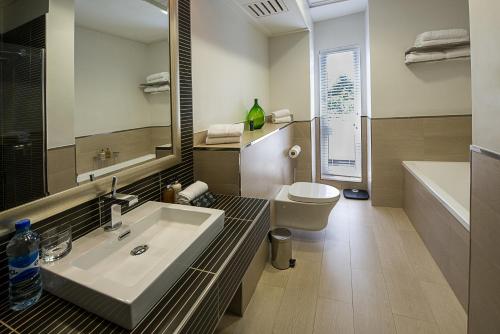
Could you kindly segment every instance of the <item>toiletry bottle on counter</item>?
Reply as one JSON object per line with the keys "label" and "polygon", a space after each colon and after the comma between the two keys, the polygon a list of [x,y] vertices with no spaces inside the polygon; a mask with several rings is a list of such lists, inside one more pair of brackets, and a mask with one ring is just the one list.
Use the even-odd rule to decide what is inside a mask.
{"label": "toiletry bottle on counter", "polygon": [[15,223],[16,232],[12,239],[8,243],[6,250],[8,258],[9,280],[9,294],[10,308],[15,311],[22,310],[29,307],[37,302],[42,294],[42,283],[40,275],[39,252],[40,239],[38,234],[30,229],[31,225],[30,220],[24,219]]}
{"label": "toiletry bottle on counter", "polygon": [[98,154],[99,160],[103,161],[106,160],[106,153],[104,149],[101,149],[100,153]]}
{"label": "toiletry bottle on counter", "polygon": [[110,149],[111,148],[107,148],[105,152],[105,157],[106,159],[110,159],[112,157],[112,153]]}
{"label": "toiletry bottle on counter", "polygon": [[162,195],[162,202],[167,203],[175,203],[175,191],[172,186],[173,185],[169,185],[163,190]]}
{"label": "toiletry bottle on counter", "polygon": [[182,186],[180,182],[179,181],[175,181],[175,182],[172,186],[175,192],[175,203],[177,203],[179,195],[179,194],[182,190]]}

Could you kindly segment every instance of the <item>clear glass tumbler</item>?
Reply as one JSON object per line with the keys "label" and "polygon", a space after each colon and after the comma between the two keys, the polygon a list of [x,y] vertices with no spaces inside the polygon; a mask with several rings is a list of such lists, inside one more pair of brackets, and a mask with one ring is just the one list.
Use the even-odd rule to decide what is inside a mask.
{"label": "clear glass tumbler", "polygon": [[41,238],[41,255],[43,262],[48,263],[53,262],[62,258],[70,252],[72,248],[72,229],[70,224],[64,224],[52,228],[40,234]]}

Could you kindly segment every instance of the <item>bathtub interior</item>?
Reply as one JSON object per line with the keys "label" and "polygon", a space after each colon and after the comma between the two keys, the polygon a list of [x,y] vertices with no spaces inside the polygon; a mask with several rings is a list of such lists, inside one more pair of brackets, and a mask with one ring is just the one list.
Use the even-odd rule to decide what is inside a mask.
{"label": "bathtub interior", "polygon": [[404,161],[403,166],[415,177],[464,225],[464,226],[469,231],[470,197],[470,163],[466,162],[447,162],[425,161]]}

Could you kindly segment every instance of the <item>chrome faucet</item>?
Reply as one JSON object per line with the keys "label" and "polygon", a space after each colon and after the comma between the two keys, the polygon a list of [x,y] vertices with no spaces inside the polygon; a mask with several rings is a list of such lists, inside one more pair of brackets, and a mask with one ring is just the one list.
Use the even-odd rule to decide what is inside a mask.
{"label": "chrome faucet", "polygon": [[[117,193],[117,177],[113,175],[112,184],[112,190],[111,194],[106,196],[108,199],[116,200],[121,203],[125,203],[128,208],[138,203],[139,199],[137,195],[130,195]],[[122,223],[122,215],[121,211],[122,207],[121,204],[113,204],[111,207],[111,222],[107,224],[103,227],[105,231],[112,231],[116,230],[121,227]]]}

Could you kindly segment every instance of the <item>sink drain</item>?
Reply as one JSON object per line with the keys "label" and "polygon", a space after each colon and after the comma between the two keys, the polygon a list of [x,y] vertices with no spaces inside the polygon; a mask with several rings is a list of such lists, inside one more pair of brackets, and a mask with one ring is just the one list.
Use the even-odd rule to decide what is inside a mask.
{"label": "sink drain", "polygon": [[140,245],[131,250],[130,253],[133,256],[137,256],[142,254],[146,252],[149,248],[149,246],[147,245]]}

